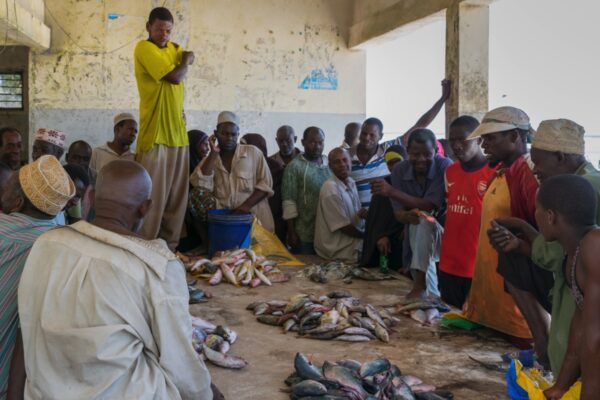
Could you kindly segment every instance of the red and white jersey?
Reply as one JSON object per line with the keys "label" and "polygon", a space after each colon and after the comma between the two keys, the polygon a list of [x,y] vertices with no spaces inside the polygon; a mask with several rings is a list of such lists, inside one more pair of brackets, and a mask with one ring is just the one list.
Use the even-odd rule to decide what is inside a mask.
{"label": "red and white jersey", "polygon": [[487,189],[488,182],[495,169],[487,165],[476,171],[470,172],[465,171],[457,161],[448,168],[445,173],[447,200],[447,210],[441,249],[439,266],[441,271],[461,277],[472,278],[479,239],[481,209],[483,197]]}

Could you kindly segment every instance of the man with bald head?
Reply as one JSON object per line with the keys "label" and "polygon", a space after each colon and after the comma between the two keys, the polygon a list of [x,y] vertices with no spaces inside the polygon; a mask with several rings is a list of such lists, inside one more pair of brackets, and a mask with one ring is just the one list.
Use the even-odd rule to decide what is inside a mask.
{"label": "man with bald head", "polygon": [[213,399],[209,372],[191,345],[192,328],[188,307],[188,295],[184,268],[162,239],[147,241],[137,233],[152,204],[150,199],[152,187],[150,176],[142,166],[131,161],[117,160],[109,163],[99,172],[95,192],[96,217],[92,224],[82,220],[68,227],[51,231],[41,236],[33,247],[24,269],[19,288],[19,302],[27,375],[25,398],[124,398]]}
{"label": "man with bald head", "polygon": [[364,234],[364,222],[359,215],[361,212],[359,196],[355,183],[350,176],[351,162],[348,151],[341,148],[335,148],[329,153],[328,158],[329,167],[333,174],[322,186],[320,191],[315,228],[315,238],[314,245],[317,254],[325,259],[340,261],[353,264],[358,262]]}

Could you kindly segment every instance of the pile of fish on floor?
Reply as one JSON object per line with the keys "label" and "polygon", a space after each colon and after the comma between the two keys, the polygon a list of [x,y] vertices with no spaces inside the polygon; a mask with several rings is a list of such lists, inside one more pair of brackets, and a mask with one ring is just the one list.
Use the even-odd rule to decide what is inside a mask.
{"label": "pile of fish on floor", "polygon": [[442,314],[450,311],[450,307],[439,298],[424,298],[426,299],[417,298],[413,299],[409,298],[404,298],[390,307],[383,307],[387,312],[393,314],[410,316],[409,317],[423,325],[435,325],[440,321]]}
{"label": "pile of fish on floor", "polygon": [[307,294],[298,294],[291,297],[288,301],[282,300],[259,301],[248,304],[247,309],[253,311],[258,321],[265,324],[282,327],[284,332],[293,331],[306,338],[325,340],[336,340],[352,342],[366,342],[376,339],[388,343],[391,326],[400,321],[385,311],[380,312],[370,304],[363,304],[348,291],[334,291],[325,296],[318,297]]}
{"label": "pile of fish on floor", "polygon": [[424,384],[420,379],[409,375],[403,375],[400,369],[385,358],[379,358],[362,364],[354,360],[342,360],[335,362],[325,361],[321,367],[316,367],[303,353],[297,353],[294,360],[294,372],[285,380],[291,400],[440,400],[448,400],[453,399],[452,392],[438,390],[433,386]]}
{"label": "pile of fish on floor", "polygon": [[217,252],[212,259],[204,258],[195,259],[186,257],[185,259],[179,256],[188,271],[192,276],[208,280],[209,284],[214,286],[223,281],[233,284],[237,287],[243,286],[254,288],[262,284],[270,286],[274,283],[286,282],[290,280],[290,274],[282,272],[277,266],[277,262],[267,259],[263,256],[257,255],[252,249],[238,249],[221,252]]}
{"label": "pile of fish on floor", "polygon": [[237,340],[237,333],[227,327],[219,325],[215,325],[198,317],[191,316],[192,322],[192,344],[195,350],[214,365],[225,368],[234,369],[240,369],[245,367],[248,363],[240,357],[233,356],[227,354],[231,345]]}
{"label": "pile of fish on floor", "polygon": [[400,279],[396,274],[385,274],[373,269],[369,269],[351,265],[336,261],[327,263],[311,265],[298,273],[299,276],[305,277],[316,283],[326,283],[331,281],[340,280],[344,281],[346,283],[352,283],[352,279],[360,279],[370,281],[376,281],[394,279]]}

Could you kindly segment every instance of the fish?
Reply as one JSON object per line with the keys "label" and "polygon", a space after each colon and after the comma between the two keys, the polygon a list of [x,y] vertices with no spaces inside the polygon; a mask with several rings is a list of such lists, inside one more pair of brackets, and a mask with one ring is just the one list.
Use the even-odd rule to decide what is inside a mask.
{"label": "fish", "polygon": [[338,383],[343,387],[349,388],[353,392],[357,394],[361,399],[368,396],[366,392],[363,388],[360,380],[355,373],[348,369],[344,367],[338,365],[325,362],[323,365],[323,373],[324,377],[330,380],[334,381]]}
{"label": "fish", "polygon": [[331,330],[330,331],[319,333],[309,333],[307,337],[311,339],[324,340],[331,340],[343,335],[343,331]]}
{"label": "fish", "polygon": [[351,271],[353,277],[369,281],[379,281],[384,280],[399,279],[392,275],[388,274],[384,274],[376,271],[372,271],[365,268],[356,268]]}
{"label": "fish", "polygon": [[318,396],[322,395],[327,394],[327,388],[321,383],[315,380],[307,379],[292,386],[292,394],[297,397],[308,396]]}
{"label": "fish", "polygon": [[366,378],[380,373],[389,370],[391,366],[391,364],[389,360],[385,358],[377,358],[377,359],[364,363],[360,368],[359,372],[361,377]]}
{"label": "fish", "polygon": [[222,337],[215,334],[209,334],[204,341],[204,345],[212,349],[213,350],[218,351],[222,344],[225,340]]}
{"label": "fish", "polygon": [[377,323],[376,325],[375,323],[375,336],[380,340],[386,343],[389,343],[389,335],[387,331],[384,327]]}
{"label": "fish", "polygon": [[236,279],[236,278],[231,268],[227,265],[223,263],[220,266],[224,278],[231,283],[236,286],[240,286]]}
{"label": "fish", "polygon": [[402,381],[404,381],[407,385],[411,387],[419,385],[423,383],[424,382],[420,379],[414,376],[410,375],[405,375],[401,376]]}
{"label": "fish", "polygon": [[289,314],[285,314],[281,316],[280,317],[278,323],[281,325],[287,321],[291,319],[295,320],[296,322],[298,319],[298,318],[296,314],[291,313]]}
{"label": "fish", "polygon": [[209,280],[209,284],[213,286],[219,284],[221,281],[223,276],[221,268],[214,273],[214,274]]}
{"label": "fish", "polygon": [[426,322],[430,325],[434,324],[436,320],[440,319],[440,313],[438,309],[436,308],[430,308],[425,311],[426,315]]}
{"label": "fish", "polygon": [[192,316],[191,315],[192,326],[195,327],[199,328],[203,330],[214,330],[216,327],[216,325],[211,323],[210,322],[198,317]]}
{"label": "fish", "polygon": [[310,334],[317,334],[329,332],[337,329],[337,325],[333,323],[328,323],[330,324],[322,324],[318,326],[318,327],[308,331],[305,331],[305,333]]}
{"label": "fish", "polygon": [[291,279],[291,275],[288,273],[279,272],[275,273],[270,273],[266,276],[271,282],[272,283],[282,283],[287,282]]}
{"label": "fish", "polygon": [[284,311],[284,314],[294,312],[298,310],[304,306],[309,300],[306,296],[307,295],[301,295],[299,296],[293,296],[290,300],[288,304],[283,311]]}
{"label": "fish", "polygon": [[375,322],[371,319],[367,317],[360,317],[359,319],[361,324],[364,328],[368,329],[371,331],[375,331]]}
{"label": "fish", "polygon": [[292,386],[302,381],[303,379],[295,372],[294,372],[288,376],[285,380],[284,383],[288,386]]}
{"label": "fish", "polygon": [[322,315],[320,318],[320,323],[323,324],[331,324],[335,325],[339,321],[340,315],[336,310],[330,310]]}
{"label": "fish", "polygon": [[262,323],[275,326],[279,326],[279,317],[270,315],[257,315],[257,320]]}
{"label": "fish", "polygon": [[338,361],[337,360],[337,364],[342,366],[352,371],[358,372],[361,368],[361,363],[355,360],[351,359],[346,359]]}
{"label": "fish", "polygon": [[227,341],[223,341],[223,342],[219,348],[218,351],[222,353],[228,353],[228,352],[230,349],[231,344]]}
{"label": "fish", "polygon": [[243,368],[249,364],[242,358],[221,353],[212,349],[205,345],[202,345],[203,352],[207,359],[212,363],[223,368],[238,369]]}
{"label": "fish", "polygon": [[360,335],[365,336],[371,339],[376,339],[376,337],[367,329],[359,327],[348,327],[343,330],[344,334],[355,335]]}
{"label": "fish", "polygon": [[254,315],[256,316],[261,315],[267,313],[270,307],[269,306],[267,303],[261,303],[254,308]]}
{"label": "fish", "polygon": [[432,392],[436,390],[435,386],[422,383],[417,385],[411,386],[413,393],[421,393]]}
{"label": "fish", "polygon": [[312,364],[304,354],[298,352],[295,357],[294,362],[294,367],[296,372],[301,378],[306,379],[319,380],[324,377],[322,372],[317,367]]}
{"label": "fish", "polygon": [[423,324],[427,321],[427,317],[426,312],[422,309],[418,308],[420,309],[415,309],[410,312],[410,317],[414,320],[422,324]]}
{"label": "fish", "polygon": [[344,334],[339,336],[338,337],[337,335],[336,340],[351,342],[367,342],[371,340],[369,337],[361,335],[354,335]]}
{"label": "fish", "polygon": [[366,312],[369,318],[370,318],[376,322],[383,327],[386,328],[386,325],[378,311],[371,305],[367,304],[365,307]]}
{"label": "fish", "polygon": [[390,391],[393,399],[398,400],[416,400],[416,398],[409,386],[403,383],[398,384],[400,385],[395,386],[391,386],[391,390]]}
{"label": "fish", "polygon": [[266,302],[270,307],[279,308],[284,308],[286,307],[288,303],[287,301],[279,300],[271,300]]}
{"label": "fish", "polygon": [[350,292],[346,291],[333,291],[329,293],[328,292],[327,297],[334,299],[348,298],[352,297],[352,294]]}
{"label": "fish", "polygon": [[260,300],[250,303],[247,307],[246,305],[246,310],[254,310],[258,305],[267,303],[267,304],[269,303],[262,300]]}
{"label": "fish", "polygon": [[255,288],[259,286],[261,284],[261,280],[258,278],[254,278],[250,281],[249,285],[251,288]]}
{"label": "fish", "polygon": [[305,324],[312,320],[319,319],[324,314],[320,312],[310,312],[301,319],[299,325],[301,331]]}
{"label": "fish", "polygon": [[293,319],[287,319],[283,324],[284,333],[290,331],[291,328],[297,324],[297,322]]}
{"label": "fish", "polygon": [[221,325],[219,325],[214,329],[214,334],[221,336],[224,339],[231,344],[235,343],[237,339],[237,333],[229,328]]}
{"label": "fish", "polygon": [[270,280],[258,269],[255,269],[254,273],[260,280],[268,286],[272,286],[272,284]]}

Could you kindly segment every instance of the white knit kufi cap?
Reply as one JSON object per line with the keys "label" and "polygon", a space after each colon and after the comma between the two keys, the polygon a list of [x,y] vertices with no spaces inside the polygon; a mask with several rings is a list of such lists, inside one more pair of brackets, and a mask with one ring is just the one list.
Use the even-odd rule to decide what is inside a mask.
{"label": "white knit kufi cap", "polygon": [[43,155],[36,161],[22,167],[19,171],[19,181],[25,195],[34,206],[41,211],[47,214],[55,216],[65,207],[67,203],[75,194],[75,186],[66,172],[56,157],[49,155]]}

